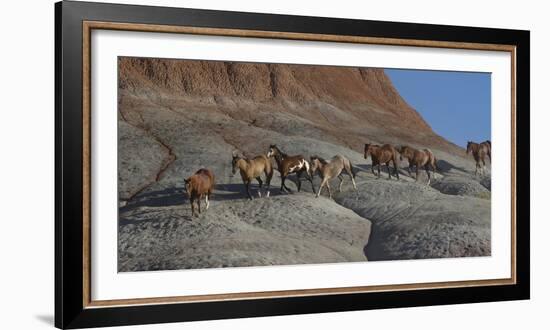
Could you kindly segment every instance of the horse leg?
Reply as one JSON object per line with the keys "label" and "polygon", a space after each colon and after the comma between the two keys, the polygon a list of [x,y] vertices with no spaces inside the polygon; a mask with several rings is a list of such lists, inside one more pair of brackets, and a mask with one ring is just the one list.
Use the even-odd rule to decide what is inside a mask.
{"label": "horse leg", "polygon": [[192,216],[195,216],[195,208],[194,199],[192,198],[190,198],[191,209],[192,211]]}
{"label": "horse leg", "polygon": [[287,177],[281,176],[281,187],[280,189],[281,193],[285,192],[285,188],[284,190],[285,187],[284,182],[286,178]]}
{"label": "horse leg", "polygon": [[430,185],[431,179],[431,178],[428,165],[427,163],[424,167],[428,177],[428,180],[427,185]]}
{"label": "horse leg", "polygon": [[201,202],[200,204],[201,200],[201,196],[203,195],[199,195],[197,199],[198,208],[198,212],[200,215],[201,211]]}
{"label": "horse leg", "polygon": [[309,173],[307,173],[307,177],[311,184],[312,188],[312,192],[315,193],[315,190],[313,180],[313,175]]}
{"label": "horse leg", "polygon": [[381,165],[379,162],[377,166],[378,177],[379,179],[381,175],[380,174],[381,168],[380,170]]}
{"label": "horse leg", "polygon": [[319,197],[322,192],[322,190],[327,182],[327,181],[324,177],[320,185],[320,187],[316,195],[316,197]]}
{"label": "horse leg", "polygon": [[391,172],[390,167],[390,163],[389,160],[386,164],[387,169],[388,173],[388,179],[391,180]]}
{"label": "horse leg", "polygon": [[246,185],[247,194],[250,200],[254,199],[253,198],[250,191],[250,181],[248,181],[244,184]]}
{"label": "horse leg", "polygon": [[270,195],[270,184],[272,177],[272,173],[270,174],[266,173],[266,197],[269,197]]}
{"label": "horse leg", "polygon": [[357,191],[357,188],[355,180],[353,176],[353,173],[348,173],[352,182],[354,189],[355,190]]}
{"label": "horse leg", "polygon": [[205,196],[206,207],[205,210],[208,210],[209,206],[209,194],[208,192]]}
{"label": "horse leg", "polygon": [[297,191],[300,192],[301,190],[301,177],[303,172],[301,171],[300,171],[296,173],[297,185]]}
{"label": "horse leg", "polygon": [[258,195],[261,199],[261,191],[263,184],[263,182],[260,177],[257,177],[256,180],[258,181],[259,185]]}
{"label": "horse leg", "polygon": [[480,166],[478,162],[476,162],[475,176],[476,175],[477,177],[478,169]]}
{"label": "horse leg", "polygon": [[353,176],[353,172],[351,168],[352,165],[350,163],[349,168],[347,167],[345,168],[348,175],[349,175],[353,185],[354,189],[357,190],[356,184]]}
{"label": "horse leg", "polygon": [[285,175],[283,179],[282,177],[282,187],[284,187],[284,189],[288,192],[292,192],[292,190],[286,186],[285,181],[286,181],[286,177]]}
{"label": "horse leg", "polygon": [[338,176],[339,181],[340,179],[338,190],[338,192],[341,192],[341,188],[343,184],[343,178],[341,174],[339,175]]}
{"label": "horse leg", "polygon": [[310,184],[311,182],[311,190],[315,195],[315,186],[313,184],[313,174],[309,173],[308,169],[307,171],[306,169],[306,178],[309,182]]}
{"label": "horse leg", "polygon": [[397,164],[394,158],[393,162],[396,176],[397,180],[399,180],[399,173]]}
{"label": "horse leg", "polygon": [[326,184],[326,185],[328,189],[329,194],[329,198],[332,198],[332,192],[329,181],[327,179]]}

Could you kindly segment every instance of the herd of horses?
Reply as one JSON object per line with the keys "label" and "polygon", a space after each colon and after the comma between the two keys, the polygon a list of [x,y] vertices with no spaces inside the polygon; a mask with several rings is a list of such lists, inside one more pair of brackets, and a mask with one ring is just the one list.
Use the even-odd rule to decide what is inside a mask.
{"label": "herd of horses", "polygon": [[[355,190],[357,190],[355,179],[356,174],[350,160],[341,155],[336,155],[331,160],[326,160],[318,156],[311,156],[308,161],[303,155],[289,155],[285,153],[276,145],[272,143],[266,153],[252,158],[247,158],[234,151],[232,157],[232,176],[239,172],[246,189],[247,197],[252,200],[250,188],[251,183],[255,180],[259,183],[258,196],[262,196],[262,189],[265,185],[265,196],[269,198],[269,190],[274,171],[271,159],[274,159],[281,178],[280,192],[292,192],[285,183],[288,176],[292,174],[296,175],[297,190],[300,191],[303,177],[311,183],[312,190],[318,198],[326,186],[330,198],[332,198],[331,179],[338,178],[339,182],[338,191],[341,191],[343,183],[343,172],[349,176]],[[399,163],[404,159],[408,160],[408,173],[412,178],[412,172],[415,168],[415,180],[418,181],[420,168],[424,168],[428,177],[428,186],[431,180],[430,169],[434,175],[437,169],[437,160],[432,152],[428,149],[419,150],[408,146],[395,147],[389,144],[379,145],[367,143],[364,147],[364,159],[372,158],[371,172],[379,178],[381,165],[386,165],[389,180],[394,176],[399,180]],[[202,168],[185,180],[185,190],[190,200],[192,215],[195,216],[195,202],[198,207],[198,213],[201,213],[201,199],[205,199],[206,211],[209,206],[209,199],[215,184],[215,177],[211,170]],[[485,174],[485,159],[486,155],[491,161],[491,141],[476,143],[469,141],[467,145],[466,154],[472,154],[476,163],[475,176],[479,169]],[[314,175],[318,175],[322,178],[320,186],[316,193],[313,181]],[[389,166],[393,164],[393,174]]]}

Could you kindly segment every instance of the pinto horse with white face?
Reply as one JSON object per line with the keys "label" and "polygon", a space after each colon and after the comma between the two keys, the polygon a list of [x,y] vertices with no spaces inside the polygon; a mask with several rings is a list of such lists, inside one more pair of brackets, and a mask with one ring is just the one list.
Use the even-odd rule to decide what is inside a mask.
{"label": "pinto horse with white face", "polygon": [[283,152],[273,143],[269,148],[267,155],[267,157],[271,157],[275,158],[281,177],[281,192],[285,191],[290,192],[292,191],[286,186],[285,181],[288,175],[296,172],[297,180],[297,188],[299,192],[301,189],[301,176],[305,173],[307,180],[311,182],[312,190],[315,193],[312,176],[310,174],[310,165],[308,161],[301,155],[290,156]]}
{"label": "pinto horse with white face", "polygon": [[[483,174],[486,170],[485,165],[485,156],[488,156],[491,161],[491,143],[488,139],[487,141],[480,143],[479,144],[471,141],[468,141],[466,152],[466,154],[472,153],[473,157],[476,162],[476,166],[475,175],[477,175],[479,168]],[[480,166],[482,162],[483,166]]]}

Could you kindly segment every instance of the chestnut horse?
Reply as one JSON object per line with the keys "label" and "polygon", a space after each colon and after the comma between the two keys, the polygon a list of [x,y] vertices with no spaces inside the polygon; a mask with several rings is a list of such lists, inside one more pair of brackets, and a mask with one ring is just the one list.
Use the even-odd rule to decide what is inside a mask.
{"label": "chestnut horse", "polygon": [[340,181],[338,190],[340,193],[343,182],[342,171],[345,170],[348,175],[349,175],[355,190],[357,190],[356,184],[354,179],[355,175],[351,162],[346,158],[340,155],[336,155],[328,162],[322,158],[315,156],[310,157],[311,165],[311,176],[314,176],[317,171],[321,175],[322,181],[319,189],[315,197],[319,197],[325,185],[326,185],[329,193],[329,198],[332,198],[332,192],[330,187],[329,180],[335,177],[338,177]]}
{"label": "chestnut horse", "polygon": [[283,152],[273,143],[269,148],[267,155],[267,157],[274,157],[278,167],[281,177],[281,192],[285,191],[292,192],[285,184],[286,179],[289,174],[296,173],[297,179],[297,188],[299,192],[301,189],[301,176],[305,173],[308,181],[310,181],[312,187],[312,191],[315,193],[312,176],[310,174],[310,165],[308,161],[301,155],[289,156]]}
{"label": "chestnut horse", "polygon": [[399,151],[400,155],[400,160],[404,160],[402,159],[407,157],[409,165],[407,169],[410,177],[412,177],[411,171],[414,165],[416,168],[416,182],[419,178],[419,170],[423,166],[428,176],[428,185],[430,184],[431,180],[429,169],[430,166],[435,178],[435,172],[437,168],[436,162],[437,161],[433,153],[428,149],[420,150],[407,146],[402,146]]}
{"label": "chestnut horse", "polygon": [[380,177],[380,164],[386,164],[388,172],[389,178],[387,179],[391,179],[391,173],[389,165],[390,162],[393,162],[396,177],[399,181],[398,165],[397,156],[397,151],[394,146],[387,144],[381,146],[367,143],[364,148],[364,158],[367,159],[369,155],[371,155],[372,161],[372,165],[371,170],[374,175],[376,175],[374,171],[374,166],[378,166],[378,177]]}
{"label": "chestnut horse", "polygon": [[201,214],[201,209],[200,202],[202,197],[205,196],[206,206],[207,211],[209,207],[209,198],[211,194],[215,184],[215,180],[214,175],[211,171],[207,169],[201,168],[191,176],[185,180],[185,190],[188,196],[191,204],[192,216],[195,216],[195,200],[197,201],[198,207],[198,213]]}
{"label": "chestnut horse", "polygon": [[258,180],[259,186],[258,194],[260,198],[263,182],[260,175],[264,172],[266,181],[266,197],[269,197],[269,188],[273,173],[271,161],[264,155],[257,156],[252,159],[249,159],[239,156],[234,151],[232,158],[232,174],[235,175],[238,169],[245,185],[249,199],[253,200],[250,191],[250,182],[254,179]]}
{"label": "chestnut horse", "polygon": [[[476,167],[475,174],[476,176],[480,168],[484,175],[486,169],[485,166],[485,156],[488,156],[491,161],[491,143],[488,139],[487,141],[480,143],[479,144],[471,141],[468,141],[466,152],[467,155],[471,152],[476,162]],[[482,163],[483,167],[479,164]]]}

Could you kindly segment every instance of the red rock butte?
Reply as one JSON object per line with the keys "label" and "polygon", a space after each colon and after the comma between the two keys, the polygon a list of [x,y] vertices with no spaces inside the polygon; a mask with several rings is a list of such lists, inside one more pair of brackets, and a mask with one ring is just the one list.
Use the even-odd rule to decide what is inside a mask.
{"label": "red rock butte", "polygon": [[154,95],[168,104],[189,107],[228,114],[234,119],[256,123],[261,126],[262,121],[255,117],[262,111],[286,113],[304,119],[329,136],[360,152],[364,142],[407,144],[437,149],[462,156],[464,151],[435,133],[421,115],[402,98],[383,69],[375,68],[286,64],[250,63],[192,60],[139,58],[120,57],[119,62],[119,95],[125,103],[125,95],[133,99],[145,95]]}

